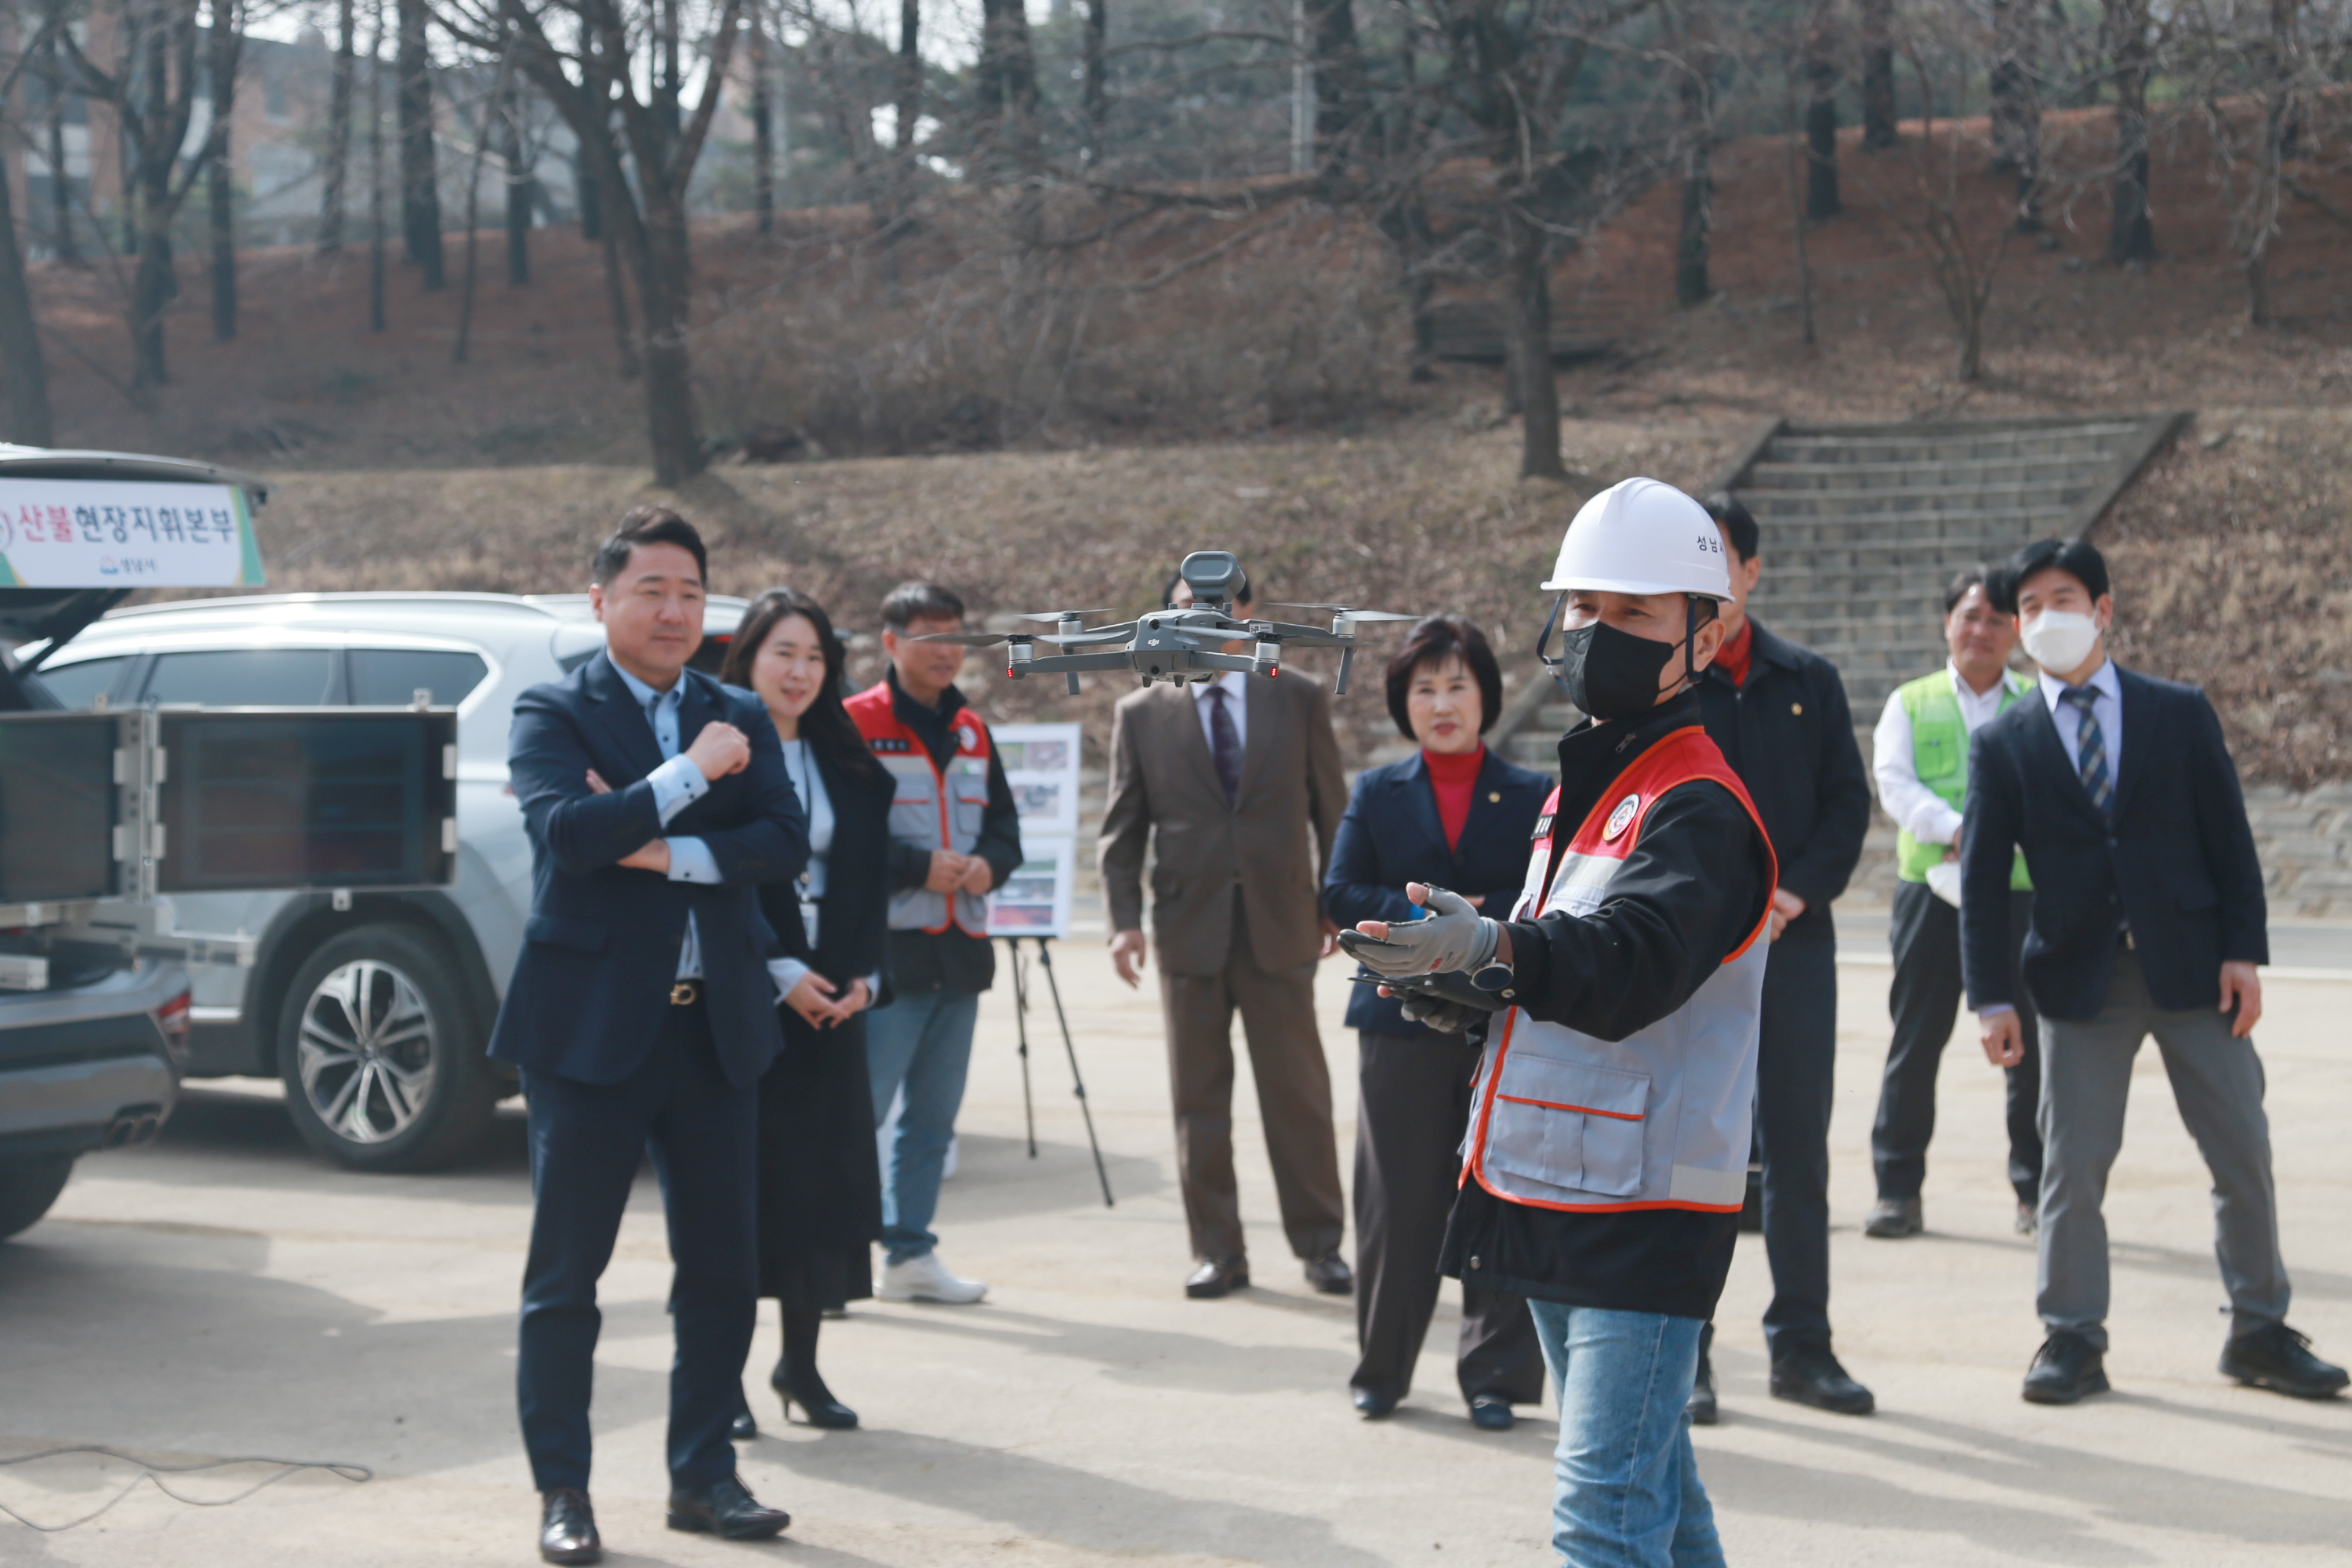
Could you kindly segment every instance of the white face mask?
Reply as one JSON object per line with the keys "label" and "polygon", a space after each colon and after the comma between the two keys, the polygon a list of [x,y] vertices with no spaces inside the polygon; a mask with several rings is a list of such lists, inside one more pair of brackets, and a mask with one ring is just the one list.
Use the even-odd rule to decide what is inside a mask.
{"label": "white face mask", "polygon": [[2102,630],[2090,615],[2050,609],[2023,624],[2021,639],[2027,655],[2043,669],[2056,675],[2075,670],[2087,659]]}

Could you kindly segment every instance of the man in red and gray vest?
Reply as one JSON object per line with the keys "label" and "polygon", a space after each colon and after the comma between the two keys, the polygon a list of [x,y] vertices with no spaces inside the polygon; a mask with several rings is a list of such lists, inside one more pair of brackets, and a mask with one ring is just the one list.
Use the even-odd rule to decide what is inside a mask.
{"label": "man in red and gray vest", "polygon": [[987,727],[953,684],[964,654],[958,644],[919,640],[929,635],[961,631],[965,606],[948,588],[919,581],[896,587],[883,601],[883,646],[891,661],[882,682],[847,700],[847,710],[880,762],[896,780],[887,857],[892,1005],[869,1014],[867,1048],[873,1110],[877,1129],[903,1090],[903,1105],[884,1172],[884,1264],[874,1289],[881,1300],[968,1304],[984,1297],[985,1283],[952,1274],[940,1259],[930,1226],[964,1089],[980,995],[993,985],[994,962],[984,901],[1022,863],[1017,808]]}
{"label": "man in red and gray vest", "polygon": [[1443,1252],[1445,1273],[1528,1300],[1561,1411],[1552,1538],[1563,1563],[1711,1568],[1724,1560],[1685,1419],[1703,1331],[1727,1279],[1745,1192],[1776,868],[1772,847],[1746,790],[1705,731],[1694,687],[1725,637],[1717,606],[1730,595],[1722,544],[1705,510],[1671,486],[1636,478],[1601,492],[1571,521],[1551,581],[1564,633],[1558,679],[1587,719],[1560,742],[1560,785],[1539,819],[1526,883],[1507,921],[1483,917],[1456,893],[1413,884],[1407,894],[1430,912],[1413,923],[1363,922],[1357,931],[1387,945],[1350,949],[1384,976],[1448,974],[1504,1005],[1491,1016],[1458,1002],[1410,995],[1406,1016],[1436,1027],[1486,1029],[1459,1193]]}

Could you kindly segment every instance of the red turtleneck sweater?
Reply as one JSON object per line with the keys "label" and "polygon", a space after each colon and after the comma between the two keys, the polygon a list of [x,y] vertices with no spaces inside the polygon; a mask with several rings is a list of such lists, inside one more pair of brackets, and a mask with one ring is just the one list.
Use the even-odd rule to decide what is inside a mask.
{"label": "red turtleneck sweater", "polygon": [[1469,753],[1436,753],[1424,750],[1422,753],[1449,849],[1456,848],[1473,803],[1476,780],[1482,768],[1486,753],[1483,744]]}
{"label": "red turtleneck sweater", "polygon": [[1715,666],[1723,669],[1733,680],[1736,686],[1743,687],[1748,671],[1752,649],[1752,623],[1743,618],[1740,629],[1737,636],[1725,643],[1713,660]]}

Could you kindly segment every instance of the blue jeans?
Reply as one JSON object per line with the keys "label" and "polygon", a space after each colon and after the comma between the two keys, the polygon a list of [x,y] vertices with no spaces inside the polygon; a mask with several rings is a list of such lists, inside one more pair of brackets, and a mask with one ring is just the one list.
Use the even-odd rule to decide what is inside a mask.
{"label": "blue jeans", "polygon": [[944,1162],[964,1091],[980,997],[976,993],[930,992],[898,995],[891,1005],[866,1014],[868,1068],[875,1127],[879,1128],[902,1086],[905,1100],[884,1174],[882,1240],[887,1264],[896,1265],[931,1252],[939,1240],[929,1229],[936,1213]]}
{"label": "blue jeans", "polygon": [[1557,1449],[1553,1540],[1564,1568],[1721,1568],[1724,1559],[1706,1494],[1699,1479],[1684,1410],[1695,1380],[1702,1323],[1695,1319],[1528,1301],[1560,1414],[1560,1435]]}

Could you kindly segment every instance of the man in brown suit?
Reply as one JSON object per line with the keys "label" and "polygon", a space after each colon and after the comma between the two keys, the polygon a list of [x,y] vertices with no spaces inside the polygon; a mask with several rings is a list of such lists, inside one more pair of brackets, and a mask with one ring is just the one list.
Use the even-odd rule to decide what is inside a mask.
{"label": "man in brown suit", "polygon": [[[1197,1268],[1185,1283],[1190,1297],[1219,1298],[1249,1283],[1232,1149],[1233,1014],[1241,1011],[1286,1237],[1317,1290],[1345,1295],[1354,1282],[1339,1249],[1345,1227],[1328,1072],[1316,1023],[1312,990],[1317,961],[1332,951],[1335,931],[1321,918],[1317,890],[1347,798],[1325,687],[1299,672],[1269,679],[1230,672],[1204,684],[1150,686],[1121,700],[1115,712],[1108,799],[1097,853],[1118,972],[1133,987],[1144,952],[1141,875],[1148,845],[1154,850],[1152,893],[1183,1200]],[[1191,605],[1190,586],[1172,584],[1170,607]],[[1235,599],[1239,614],[1251,603],[1246,581]]]}

